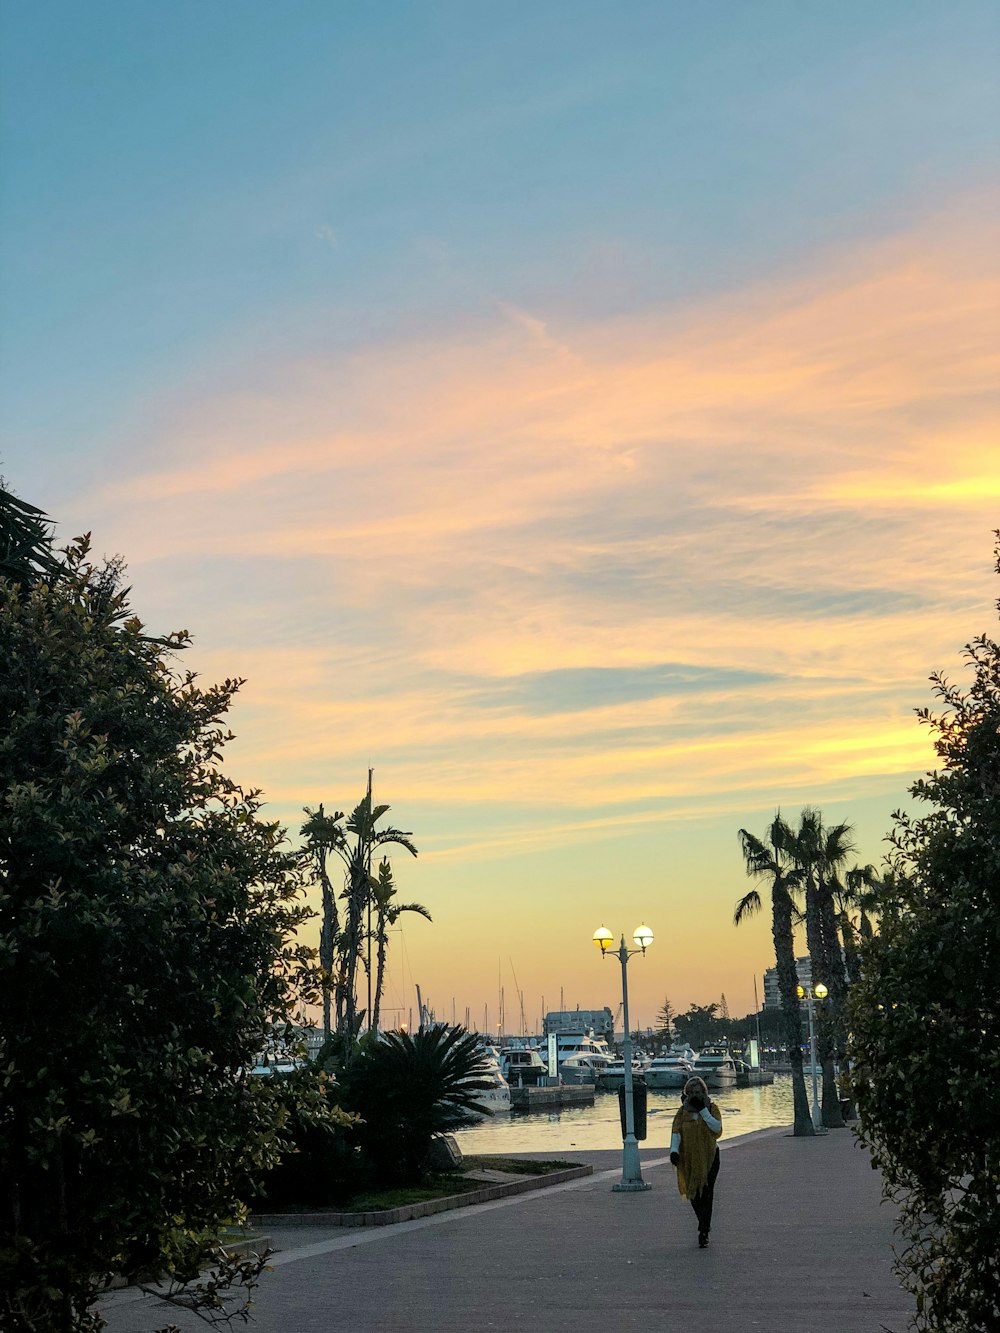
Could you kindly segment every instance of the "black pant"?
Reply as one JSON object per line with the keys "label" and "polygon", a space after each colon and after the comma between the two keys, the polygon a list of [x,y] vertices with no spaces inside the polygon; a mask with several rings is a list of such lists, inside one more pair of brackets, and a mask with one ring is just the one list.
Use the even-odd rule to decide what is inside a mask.
{"label": "black pant", "polygon": [[714,1197],[714,1188],[720,1167],[720,1155],[717,1148],[716,1153],[705,1184],[699,1192],[690,1200],[697,1217],[699,1233],[706,1235],[710,1232]]}

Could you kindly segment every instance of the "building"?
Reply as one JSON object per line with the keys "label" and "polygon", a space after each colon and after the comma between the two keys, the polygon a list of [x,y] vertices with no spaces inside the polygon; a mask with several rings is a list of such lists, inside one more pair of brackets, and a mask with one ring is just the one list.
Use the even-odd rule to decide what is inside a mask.
{"label": "building", "polygon": [[[779,1010],[781,1006],[781,997],[778,982],[778,974],[776,966],[766,970],[763,975],[764,995],[763,1010]],[[809,955],[795,959],[796,968],[799,984],[807,988],[812,986],[811,962]]]}
{"label": "building", "polygon": [[614,1017],[610,1008],[606,1006],[601,1010],[552,1011],[544,1015],[543,1032],[546,1037],[551,1034],[592,1032],[597,1039],[603,1038],[610,1043],[613,1039]]}

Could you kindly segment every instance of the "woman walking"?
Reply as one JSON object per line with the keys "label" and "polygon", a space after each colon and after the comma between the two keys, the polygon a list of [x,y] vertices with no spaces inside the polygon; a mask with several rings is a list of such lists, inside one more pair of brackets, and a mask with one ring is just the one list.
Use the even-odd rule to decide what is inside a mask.
{"label": "woman walking", "polygon": [[708,1247],[711,1225],[715,1182],[719,1171],[720,1158],[716,1140],[722,1136],[722,1121],[718,1106],[710,1100],[706,1083],[699,1077],[691,1077],[683,1088],[684,1101],[673,1120],[669,1160],[676,1167],[678,1188],[682,1197],[690,1201],[697,1217],[699,1248]]}

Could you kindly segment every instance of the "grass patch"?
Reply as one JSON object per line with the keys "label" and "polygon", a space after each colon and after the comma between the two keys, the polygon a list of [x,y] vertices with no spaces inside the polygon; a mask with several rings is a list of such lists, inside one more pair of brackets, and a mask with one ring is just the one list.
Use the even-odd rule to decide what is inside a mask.
{"label": "grass patch", "polygon": [[579,1162],[556,1160],[518,1159],[488,1156],[466,1156],[463,1163],[467,1170],[491,1170],[527,1176],[540,1176],[579,1166]]}
{"label": "grass patch", "polygon": [[340,1207],[342,1212],[371,1212],[382,1211],[480,1189],[483,1184],[456,1174],[450,1174],[437,1177],[423,1185],[371,1191],[353,1196]]}
{"label": "grass patch", "polygon": [[[420,1185],[365,1191],[331,1206],[337,1211],[347,1213],[379,1212],[482,1189],[484,1182],[470,1179],[466,1175],[450,1172],[437,1174]],[[580,1165],[577,1161],[518,1159],[494,1156],[465,1156],[462,1164],[465,1171],[490,1170],[521,1176],[542,1176]],[[297,1214],[323,1211],[315,1205],[292,1205],[273,1209],[275,1213]]]}

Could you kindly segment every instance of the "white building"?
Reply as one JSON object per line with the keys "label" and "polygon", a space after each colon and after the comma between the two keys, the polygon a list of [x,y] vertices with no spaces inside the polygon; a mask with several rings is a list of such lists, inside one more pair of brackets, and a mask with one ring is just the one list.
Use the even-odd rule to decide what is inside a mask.
{"label": "white building", "polygon": [[[763,978],[764,992],[763,1010],[779,1010],[781,1006],[781,998],[778,980],[778,972],[776,966],[765,970]],[[805,988],[810,988],[812,983],[811,962],[809,955],[795,959],[798,982]]]}
{"label": "white building", "polygon": [[544,1018],[543,1035],[569,1033],[584,1033],[592,1031],[595,1037],[613,1041],[614,1017],[609,1006],[599,1010],[591,1010],[555,1011],[547,1013]]}

